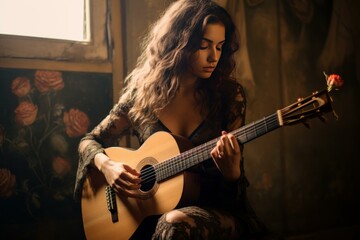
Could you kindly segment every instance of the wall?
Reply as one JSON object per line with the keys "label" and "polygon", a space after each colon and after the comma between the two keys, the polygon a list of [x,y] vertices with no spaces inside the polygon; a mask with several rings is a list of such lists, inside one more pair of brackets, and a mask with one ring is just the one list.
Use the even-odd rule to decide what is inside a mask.
{"label": "wall", "polygon": [[[359,28],[351,24],[346,17],[351,16],[351,9],[358,9],[358,3],[348,4],[338,1],[303,1],[304,5],[292,6],[289,1],[260,1],[255,5],[251,5],[246,3],[247,38],[255,84],[255,97],[249,103],[249,121],[296,101],[298,97],[304,97],[315,91],[324,89],[325,81],[322,72],[339,74],[344,78],[345,84],[342,90],[333,92],[334,108],[339,117],[337,122],[331,114],[327,114],[328,122],[324,124],[316,119],[308,122],[312,128],[308,129],[302,125],[287,127],[262,138],[249,145],[246,152],[247,170],[252,186],[249,190],[252,201],[259,214],[270,227],[287,235],[293,235],[350,225],[358,224],[359,178],[356,170],[359,165],[357,158],[358,135],[360,130],[357,124],[360,114],[358,107],[359,101],[359,76],[356,71],[357,66],[359,40],[358,38]],[[345,37],[347,49],[341,49]],[[337,31],[334,36],[331,31]],[[336,26],[336,22],[342,23]]]}
{"label": "wall", "polygon": [[[61,41],[50,41],[26,38],[24,43],[18,37],[0,36],[1,49],[0,54],[0,232],[1,239],[84,239],[80,203],[73,200],[73,192],[78,159],[77,148],[80,138],[106,116],[119,93],[122,82],[122,59],[120,1],[91,1],[91,5],[95,7],[91,15],[95,23],[92,33],[96,35],[92,44],[75,49],[77,44],[70,43],[61,49],[57,43],[64,45]],[[106,28],[107,16],[112,11],[117,13]],[[106,40],[111,40],[111,47],[107,46]],[[59,51],[64,55],[60,56],[56,55]],[[18,53],[13,53],[14,48]]]}

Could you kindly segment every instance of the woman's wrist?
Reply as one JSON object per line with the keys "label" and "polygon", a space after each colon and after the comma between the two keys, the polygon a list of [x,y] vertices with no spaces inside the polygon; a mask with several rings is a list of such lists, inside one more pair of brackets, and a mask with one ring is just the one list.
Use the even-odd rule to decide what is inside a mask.
{"label": "woman's wrist", "polygon": [[97,169],[101,172],[105,162],[109,161],[111,159],[108,156],[103,153],[97,153],[94,157],[94,164]]}

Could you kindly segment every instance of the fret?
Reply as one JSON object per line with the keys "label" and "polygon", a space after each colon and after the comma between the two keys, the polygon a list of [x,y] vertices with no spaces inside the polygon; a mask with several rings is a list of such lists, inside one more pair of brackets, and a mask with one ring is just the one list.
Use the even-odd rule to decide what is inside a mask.
{"label": "fret", "polygon": [[258,137],[263,135],[268,132],[280,127],[276,113],[275,113],[271,115],[263,118],[263,119],[253,122],[239,129],[234,131],[234,135],[239,139],[241,143],[245,143],[250,141]]}

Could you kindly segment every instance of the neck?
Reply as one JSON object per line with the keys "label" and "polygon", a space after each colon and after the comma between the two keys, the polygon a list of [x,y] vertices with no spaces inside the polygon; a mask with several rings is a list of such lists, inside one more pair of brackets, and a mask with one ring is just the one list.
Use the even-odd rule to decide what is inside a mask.
{"label": "neck", "polygon": [[180,78],[180,84],[178,92],[178,94],[185,95],[192,94],[194,93],[196,88],[196,84],[198,80],[198,78],[194,76],[185,76],[185,75]]}

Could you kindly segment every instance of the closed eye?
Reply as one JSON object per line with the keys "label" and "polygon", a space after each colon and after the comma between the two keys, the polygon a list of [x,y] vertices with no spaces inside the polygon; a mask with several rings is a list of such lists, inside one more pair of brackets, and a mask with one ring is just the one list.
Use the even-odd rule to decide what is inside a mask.
{"label": "closed eye", "polygon": [[[211,45],[215,43],[211,40],[206,38],[203,38],[201,43],[200,48],[202,50],[208,49],[210,46]],[[225,43],[225,40],[224,40],[217,43],[216,50],[221,51],[222,51],[223,44]]]}

